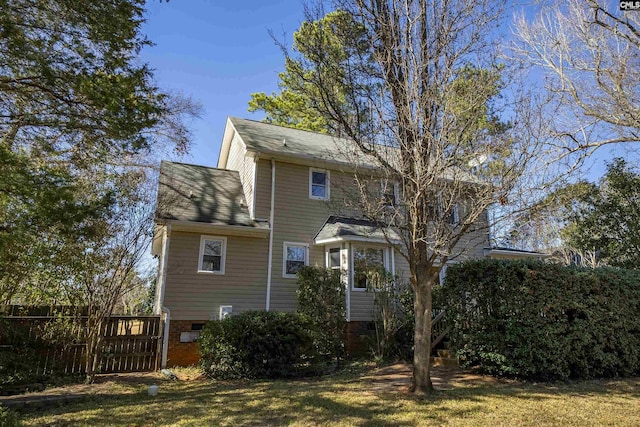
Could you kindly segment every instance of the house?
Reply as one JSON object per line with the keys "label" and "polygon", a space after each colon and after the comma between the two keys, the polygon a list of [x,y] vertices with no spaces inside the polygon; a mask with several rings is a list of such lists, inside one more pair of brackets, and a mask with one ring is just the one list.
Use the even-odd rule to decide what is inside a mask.
{"label": "house", "polygon": [[[367,159],[359,158],[357,164],[350,154],[353,150],[347,141],[320,134],[237,118],[228,118],[216,168],[162,161],[153,252],[160,260],[154,312],[167,314],[163,365],[182,365],[195,363],[199,357],[194,339],[206,321],[251,310],[295,311],[296,307],[296,272],[302,265],[323,266],[344,271],[348,333],[355,336],[371,321],[373,299],[358,269],[362,259],[381,265],[399,277],[408,278],[408,264],[393,245],[394,234],[384,233],[376,224],[360,219],[341,202],[354,186],[354,169],[376,169]],[[461,244],[467,257],[482,257],[489,243],[487,231],[478,231],[468,235]],[[380,196],[397,200],[397,186],[388,186]]]}
{"label": "house", "polygon": [[484,248],[484,256],[489,258],[496,259],[516,260],[521,259],[539,260],[539,261],[547,259],[552,256],[541,252],[518,249],[500,246],[494,246],[492,247]]}

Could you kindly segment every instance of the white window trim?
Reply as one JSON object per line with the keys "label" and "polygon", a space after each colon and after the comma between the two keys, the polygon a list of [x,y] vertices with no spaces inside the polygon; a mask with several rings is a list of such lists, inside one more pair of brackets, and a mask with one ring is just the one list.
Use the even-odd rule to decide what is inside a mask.
{"label": "white window trim", "polygon": [[[325,264],[326,268],[331,269],[336,269],[341,271],[343,267],[342,266],[342,249],[340,245],[333,245],[329,246],[325,246]],[[333,249],[338,249],[339,251],[340,260],[338,268],[330,266],[330,251]]]}
{"label": "white window trim", "polygon": [[[329,170],[314,168],[309,168],[309,198],[316,200],[330,200],[330,172]],[[312,192],[313,180],[312,181],[313,172],[320,172],[326,174],[326,197],[322,197],[314,196]]]}
{"label": "white window trim", "polygon": [[[221,305],[219,308],[219,320],[223,320],[225,317],[229,316],[231,316],[233,312],[233,306],[231,305]],[[228,311],[227,316],[225,316],[225,311],[226,313],[228,308]]]}
{"label": "white window trim", "polygon": [[448,264],[444,263],[446,264],[442,266],[440,271],[439,274],[439,284],[442,285],[443,285],[447,272]]}
{"label": "white window trim", "polygon": [[350,263],[351,269],[351,278],[352,276],[351,285],[351,290],[358,292],[367,292],[367,287],[363,288],[355,287],[355,270],[354,255],[356,248],[365,248],[383,249],[383,265],[386,271],[390,271],[389,263],[390,253],[389,247],[382,247],[374,245],[367,245],[357,244],[352,246]]}
{"label": "white window trim", "polygon": [[309,244],[305,243],[295,242],[283,242],[282,267],[282,278],[297,278],[297,274],[287,274],[286,272],[287,250],[287,246],[300,246],[305,247],[305,256],[304,265],[307,266],[309,265]]}
{"label": "white window trim", "polygon": [[[223,275],[225,274],[226,252],[227,246],[227,238],[220,236],[214,236],[202,235],[200,239],[200,244],[198,264],[198,273],[212,274]],[[202,269],[202,262],[204,253],[205,241],[208,240],[217,240],[222,242],[220,271],[211,271]]]}
{"label": "white window trim", "polygon": [[453,211],[452,215],[453,219],[453,225],[457,225],[460,224],[459,205],[460,204],[456,203],[455,204],[453,207]]}
{"label": "white window trim", "polygon": [[381,180],[381,197],[384,198],[385,196],[385,190],[388,186],[392,186],[393,188],[393,192],[394,202],[393,206],[389,206],[389,207],[393,207],[398,206],[399,202],[399,183],[395,181],[389,181]]}

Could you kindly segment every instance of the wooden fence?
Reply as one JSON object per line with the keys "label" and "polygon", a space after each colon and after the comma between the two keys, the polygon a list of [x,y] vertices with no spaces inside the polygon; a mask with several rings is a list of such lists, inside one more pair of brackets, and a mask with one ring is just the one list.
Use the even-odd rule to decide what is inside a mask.
{"label": "wooden fence", "polygon": [[[45,316],[0,317],[0,351],[26,352],[36,361],[31,371],[38,374],[60,373],[71,374],[80,374],[85,372],[86,346],[83,339],[82,318],[64,328],[64,338],[54,336],[56,323],[68,321],[72,318],[65,318]],[[99,353],[98,373],[149,371],[158,370],[162,342],[163,322],[159,316],[113,316],[107,320],[103,332],[103,340]]]}

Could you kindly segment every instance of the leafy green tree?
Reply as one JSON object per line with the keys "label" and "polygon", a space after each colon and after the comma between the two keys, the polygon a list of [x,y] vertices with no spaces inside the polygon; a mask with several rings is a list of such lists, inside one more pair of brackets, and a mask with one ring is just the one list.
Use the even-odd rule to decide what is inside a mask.
{"label": "leafy green tree", "polygon": [[589,191],[582,192],[576,200],[574,207],[568,214],[568,223],[562,234],[569,246],[584,251],[594,251],[602,262],[612,266],[634,269],[640,268],[640,174],[637,168],[632,167],[619,157],[607,165],[607,171],[598,185],[586,183],[580,185],[591,187]]}
{"label": "leafy green tree", "polygon": [[[189,133],[182,120],[187,116],[197,115],[197,106],[189,100],[164,93],[155,86],[152,74],[147,65],[138,60],[139,51],[150,43],[140,31],[144,18],[144,0],[116,0],[104,2],[87,2],[75,0],[54,0],[47,2],[28,0],[0,0],[0,168],[3,172],[0,181],[0,301],[4,302],[16,296],[16,291],[29,289],[28,283],[38,283],[40,290],[53,289],[45,283],[58,279],[73,252],[65,249],[98,236],[105,220],[117,210],[117,201],[133,190],[120,187],[129,167],[153,164],[152,154],[171,146],[180,153],[188,149]],[[34,303],[33,294],[23,292],[22,298]]]}
{"label": "leafy green tree", "polygon": [[[345,94],[341,85],[334,86],[337,98],[329,100],[313,87],[307,80],[312,79],[321,79],[333,82],[342,81],[341,73],[345,69],[342,65],[359,56],[367,54],[364,27],[356,22],[349,13],[338,10],[329,13],[322,18],[314,21],[305,21],[294,35],[293,50],[306,57],[312,58],[327,65],[323,70],[301,70],[299,62],[289,59],[285,63],[285,71],[279,73],[279,82],[280,92],[269,95],[262,93],[253,93],[249,102],[249,112],[262,111],[266,113],[265,122],[284,126],[325,133],[338,131],[319,111],[325,108],[321,105],[327,102],[345,102]],[[316,49],[321,45],[322,49]]]}
{"label": "leafy green tree", "polygon": [[625,160],[618,158],[607,165],[607,171],[598,183],[579,181],[565,186],[552,192],[529,210],[516,217],[507,242],[515,247],[537,250],[552,254],[563,263],[594,267],[602,264],[626,268],[638,268],[640,261],[639,249],[640,245],[640,209],[640,175],[635,167],[630,166]]}
{"label": "leafy green tree", "polygon": [[150,68],[137,57],[141,49],[151,44],[142,32],[145,0],[112,0],[97,2],[74,0],[0,0],[0,184],[0,302],[14,301],[31,304],[67,304],[88,312],[88,320],[84,323],[87,340],[87,374],[90,379],[98,368],[96,354],[100,347],[102,325],[128,290],[139,284],[138,267],[151,239],[153,198],[147,192],[157,155],[169,149],[180,155],[188,150],[190,134],[183,119],[198,115],[198,106],[190,100],[161,91],[155,84]]}

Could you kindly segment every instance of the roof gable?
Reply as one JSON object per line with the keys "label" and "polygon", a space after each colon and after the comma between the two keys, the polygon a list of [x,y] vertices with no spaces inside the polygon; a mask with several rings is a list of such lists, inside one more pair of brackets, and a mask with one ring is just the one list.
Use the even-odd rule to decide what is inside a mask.
{"label": "roof gable", "polygon": [[228,120],[246,146],[247,150],[263,154],[311,161],[317,161],[341,164],[350,168],[356,165],[367,167],[375,167],[375,161],[360,154],[354,142],[344,138],[340,138],[324,134],[286,127],[257,121],[233,117],[229,117]]}

